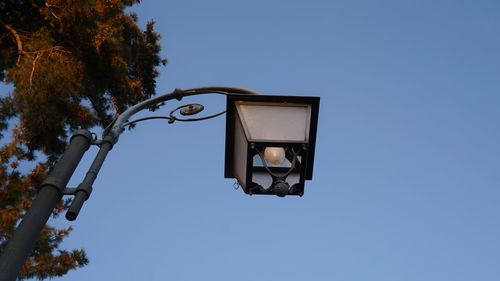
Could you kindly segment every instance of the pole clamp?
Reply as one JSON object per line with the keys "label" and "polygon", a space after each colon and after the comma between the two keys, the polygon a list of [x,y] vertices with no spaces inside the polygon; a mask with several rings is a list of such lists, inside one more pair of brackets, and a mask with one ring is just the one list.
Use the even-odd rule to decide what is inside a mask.
{"label": "pole clamp", "polygon": [[43,181],[43,182],[38,188],[39,191],[43,188],[47,186],[50,186],[54,188],[62,194],[64,194],[65,187],[63,187],[64,185],[61,180],[55,177],[51,176],[50,176]]}

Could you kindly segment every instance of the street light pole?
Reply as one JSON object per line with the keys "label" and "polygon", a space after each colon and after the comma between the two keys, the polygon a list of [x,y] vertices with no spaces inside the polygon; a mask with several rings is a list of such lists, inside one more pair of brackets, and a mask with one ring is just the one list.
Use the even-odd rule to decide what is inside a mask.
{"label": "street light pole", "polygon": [[[61,200],[63,195],[74,195],[73,201],[66,214],[66,218],[71,221],[76,219],[80,210],[92,191],[92,185],[108,153],[116,142],[126,126],[129,118],[139,111],[160,105],[164,102],[175,99],[180,100],[184,97],[196,95],[215,93],[224,95],[233,94],[254,95],[259,93],[245,89],[229,87],[205,87],[185,90],[176,89],[171,93],[166,94],[146,100],[131,107],[117,117],[108,131],[105,129],[102,140],[93,140],[92,134],[86,130],[79,130],[74,133],[66,150],[51,172],[49,176],[41,185],[32,205],[2,252],[0,258],[0,281],[15,281],[26,259],[30,254],[41,232],[57,203]],[[77,188],[67,188],[68,183],[76,168],[91,144],[98,144],[100,148],[83,181]],[[172,122],[176,120],[183,121],[190,121],[203,120],[207,118],[181,120],[172,116],[165,118]]]}
{"label": "street light pole", "polygon": [[67,184],[84,154],[91,145],[92,137],[91,133],[85,130],[75,132],[66,150],[51,172],[49,176],[41,185],[39,191],[30,208],[3,251],[0,260],[0,281],[6,281],[15,280],[21,269],[24,262],[32,250],[42,230],[56,205],[61,199]]}
{"label": "street light pole", "polygon": [[[66,150],[45,181],[41,185],[32,205],[2,252],[0,258],[0,281],[15,281],[26,259],[30,254],[39,236],[57,203],[66,195],[74,195],[73,201],[66,214],[66,218],[71,221],[76,219],[84,203],[89,197],[92,191],[92,186],[109,152],[117,142],[126,127],[141,121],[152,119],[167,119],[169,123],[184,121],[197,121],[209,119],[221,115],[224,111],[208,116],[196,118],[184,117],[180,118],[174,114],[179,110],[180,114],[186,116],[195,115],[203,110],[203,104],[190,104],[178,107],[170,112],[170,116],[153,116],[130,121],[130,117],[143,110],[158,107],[170,100],[176,99],[180,101],[183,97],[206,94],[219,94],[227,96],[226,148],[226,157],[225,178],[237,178],[237,184],[242,186],[247,194],[262,194],[277,195],[283,197],[287,195],[303,195],[304,181],[312,179],[312,171],[319,104],[319,97],[264,96],[250,90],[231,87],[203,87],[184,90],[177,89],[170,93],[149,99],[130,107],[122,113],[104,130],[102,139],[98,140],[88,130],[79,130],[74,133]],[[99,150],[83,180],[76,188],[68,188],[67,184],[90,145],[99,145]]]}

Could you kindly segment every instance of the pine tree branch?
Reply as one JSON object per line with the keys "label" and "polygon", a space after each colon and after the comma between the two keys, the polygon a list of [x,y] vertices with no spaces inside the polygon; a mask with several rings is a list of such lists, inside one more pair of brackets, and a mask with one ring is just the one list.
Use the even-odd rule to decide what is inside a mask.
{"label": "pine tree branch", "polygon": [[4,27],[4,28],[8,30],[14,38],[17,45],[18,53],[18,58],[16,63],[16,67],[19,64],[21,57],[24,53],[22,42],[22,41],[19,35],[16,30],[9,25],[2,22],[0,22]]}
{"label": "pine tree branch", "polygon": [[49,4],[48,2],[45,2],[45,7],[47,7],[54,18],[55,18],[60,21],[62,20],[52,11],[52,8],[56,8],[59,9],[60,7],[56,5]]}
{"label": "pine tree branch", "polygon": [[57,45],[55,46],[53,46],[46,48],[34,51],[24,51],[25,54],[35,54],[35,55],[46,52],[50,51],[56,51],[64,53],[71,53],[70,51],[64,50],[64,47]]}
{"label": "pine tree branch", "polygon": [[71,52],[64,50],[62,46],[52,46],[52,47],[32,52],[25,52],[23,53],[35,55],[34,56],[34,58],[32,62],[32,69],[30,75],[29,82],[30,90],[32,85],[37,62],[44,54],[48,52],[50,57],[50,53],[55,52],[67,53],[71,53]]}
{"label": "pine tree branch", "polygon": [[32,69],[30,75],[29,81],[30,89],[31,89],[32,84],[33,80],[33,76],[35,71],[36,65],[37,60],[43,55],[41,54],[36,54],[34,59],[32,63]]}

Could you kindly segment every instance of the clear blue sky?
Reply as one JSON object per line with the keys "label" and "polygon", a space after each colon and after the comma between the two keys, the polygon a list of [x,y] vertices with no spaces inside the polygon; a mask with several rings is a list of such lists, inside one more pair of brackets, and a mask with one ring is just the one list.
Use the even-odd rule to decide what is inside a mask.
{"label": "clear blue sky", "polygon": [[[65,276],[61,280],[304,280],[382,281],[499,280],[500,272],[500,19],[500,2],[496,0],[370,1],[262,1],[143,1],[135,10],[143,23],[154,18],[162,35],[163,51],[170,61],[162,70],[157,89],[159,94],[173,89],[213,85],[226,85],[252,88],[266,94],[308,95],[321,97],[321,104],[314,180],[306,183],[305,197],[246,196],[241,190],[233,190],[233,180],[223,179],[225,118],[193,124],[169,124],[151,120],[124,134],[109,156],[94,186],[94,192],[75,223],[69,223],[62,218],[55,223],[61,226],[74,225],[74,231],[64,244],[67,248],[84,247],[90,258],[90,264]],[[189,99],[193,102],[204,101],[212,111],[225,108],[224,98]],[[84,177],[82,168],[72,181],[75,186]],[[172,102],[162,113],[180,105]]]}

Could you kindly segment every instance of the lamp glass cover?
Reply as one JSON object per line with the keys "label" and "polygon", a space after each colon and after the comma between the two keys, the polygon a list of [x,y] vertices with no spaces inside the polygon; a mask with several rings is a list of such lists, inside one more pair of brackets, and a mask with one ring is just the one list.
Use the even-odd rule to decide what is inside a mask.
{"label": "lamp glass cover", "polygon": [[242,122],[249,141],[291,141],[308,142],[311,110],[311,105],[284,103],[269,103],[265,104],[250,102],[238,101],[236,104],[237,110]]}

